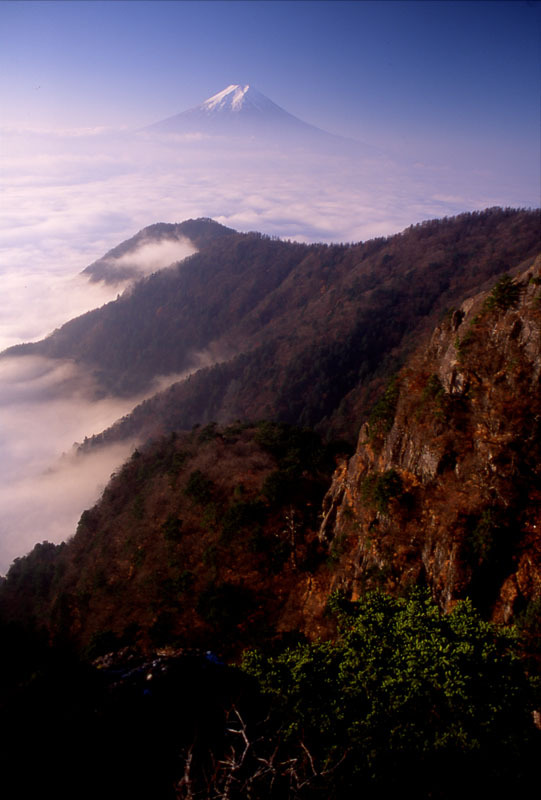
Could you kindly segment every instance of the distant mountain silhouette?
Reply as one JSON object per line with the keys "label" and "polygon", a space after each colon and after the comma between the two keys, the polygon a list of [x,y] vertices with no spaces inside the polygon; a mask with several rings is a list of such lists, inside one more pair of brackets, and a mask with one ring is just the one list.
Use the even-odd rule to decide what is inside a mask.
{"label": "distant mountain silhouette", "polygon": [[347,142],[351,147],[360,143],[327,132],[302,120],[286,111],[252,86],[232,84],[195,107],[160,121],[144,129],[145,133],[181,135],[219,138],[224,139],[237,138],[276,142],[277,140],[293,144],[334,145]]}

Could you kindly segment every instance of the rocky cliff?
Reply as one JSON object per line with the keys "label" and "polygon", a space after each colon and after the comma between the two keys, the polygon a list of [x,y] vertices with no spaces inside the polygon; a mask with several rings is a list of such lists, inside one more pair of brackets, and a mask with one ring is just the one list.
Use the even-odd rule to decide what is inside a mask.
{"label": "rocky cliff", "polygon": [[17,560],[0,586],[0,611],[5,622],[32,620],[52,637],[67,636],[85,651],[97,653],[136,642],[144,649],[173,642],[235,654],[247,646],[298,633],[310,639],[333,634],[325,606],[334,588],[357,600],[370,587],[397,594],[413,585],[426,584],[442,608],[449,611],[458,599],[468,596],[485,616],[498,621],[533,620],[532,652],[538,648],[541,601],[541,405],[540,396],[541,260],[538,256],[449,312],[427,341],[392,380],[361,428],[356,451],[346,459],[344,445],[323,445],[314,433],[272,423],[236,424],[224,429],[214,424],[161,438],[137,452],[111,481],[98,504],[82,515],[77,534],[66,545],[38,545],[28,557]]}
{"label": "rocky cliff", "polygon": [[427,345],[388,386],[386,393],[360,431],[356,453],[338,468],[324,502],[321,538],[327,542],[339,561],[333,584],[356,598],[369,586],[379,585],[396,592],[413,583],[426,582],[443,608],[449,609],[457,599],[469,595],[487,615],[502,622],[529,609],[541,599],[541,411],[540,392],[541,258],[526,261],[514,277],[504,275],[489,292],[478,294],[447,314]]}

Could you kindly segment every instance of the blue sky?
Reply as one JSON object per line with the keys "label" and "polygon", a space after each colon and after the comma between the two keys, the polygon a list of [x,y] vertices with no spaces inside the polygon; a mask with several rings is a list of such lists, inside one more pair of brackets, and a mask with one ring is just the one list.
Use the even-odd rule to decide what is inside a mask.
{"label": "blue sky", "polygon": [[[46,335],[67,320],[116,295],[117,288],[91,287],[77,273],[105,252],[149,224],[209,216],[240,231],[254,230],[302,241],[357,241],[395,233],[419,221],[491,206],[535,206],[540,204],[539,3],[529,2],[245,2],[22,1],[0,0],[0,278],[0,348]],[[22,359],[0,375],[0,407],[4,424],[0,445],[0,570],[34,544],[37,528],[42,538],[57,542],[73,533],[79,513],[99,495],[98,487],[125,456],[118,453],[79,478],[73,469],[59,473],[56,459],[76,441],[101,430],[129,408],[84,401],[77,393],[49,404],[50,385],[69,385],[71,365],[37,365]],[[204,146],[137,135],[131,132],[196,105],[232,83],[250,83],[288,111],[315,125],[380,146],[357,149],[357,156],[342,152],[244,150],[213,141]],[[100,128],[129,129],[120,134]]]}
{"label": "blue sky", "polygon": [[540,29],[541,7],[538,2],[309,2],[227,2],[148,2],[142,1],[38,2],[0,2],[1,97],[4,123],[34,126],[144,125],[193,106],[230,83],[251,83],[289,111],[321,127],[367,140],[418,142],[457,137],[466,144],[500,141],[531,149],[539,142]]}
{"label": "blue sky", "polygon": [[[166,0],[0,0],[0,157],[4,187],[0,220],[0,249],[6,264],[63,264],[68,271],[78,247],[85,260],[155,220],[178,221],[189,216],[212,216],[240,230],[252,229],[307,240],[353,240],[396,232],[412,222],[492,205],[540,206],[541,2],[530,0],[467,2],[389,0],[341,2],[282,0]],[[72,130],[138,129],[199,104],[231,83],[250,83],[288,111],[317,126],[379,146],[380,163],[346,163],[330,160],[302,164],[290,158],[279,170],[264,157],[249,166],[242,160],[197,158],[190,152],[126,143],[111,149],[104,135],[78,142]],[[40,137],[22,135],[24,128],[42,132]]]}

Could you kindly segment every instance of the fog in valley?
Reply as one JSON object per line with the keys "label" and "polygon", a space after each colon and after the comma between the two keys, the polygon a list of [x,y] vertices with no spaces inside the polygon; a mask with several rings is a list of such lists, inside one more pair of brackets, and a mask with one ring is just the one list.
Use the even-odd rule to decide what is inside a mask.
{"label": "fog in valley", "polygon": [[[460,148],[445,153],[432,150],[422,161],[397,140],[395,149],[350,142],[303,149],[298,143],[263,141],[228,142],[221,137],[104,130],[99,128],[61,131],[3,130],[4,207],[0,225],[2,292],[0,296],[0,349],[42,338],[69,319],[114,299],[128,284],[108,285],[90,282],[79,272],[137,231],[156,222],[180,222],[188,218],[208,217],[242,232],[252,230],[300,241],[351,242],[392,234],[415,222],[494,205],[536,205],[534,178],[531,182],[531,197],[509,186],[510,169],[522,169],[519,160],[503,169],[481,158],[475,167],[461,160]],[[80,514],[98,498],[111,473],[127,457],[134,443],[86,457],[74,455],[73,444],[104,429],[134,406],[141,398],[95,398],[90,376],[73,364],[48,362],[27,356],[0,359],[1,471],[0,572],[5,572],[12,560],[43,540],[58,542],[73,534]],[[116,259],[117,266],[134,266],[140,274],[148,274],[196,252],[192,243],[184,241],[141,242],[137,251]]]}
{"label": "fog in valley", "polygon": [[129,454],[130,446],[115,447],[84,458],[76,455],[73,445],[84,436],[86,430],[100,430],[129,409],[129,403],[110,399],[94,400],[89,378],[71,364],[30,356],[16,358],[7,358],[0,361],[0,410],[2,423],[0,436],[1,460],[0,505],[2,509],[0,524],[0,564],[3,572],[15,556],[23,554],[38,541],[60,541],[73,533],[82,510],[95,501],[112,471]]}

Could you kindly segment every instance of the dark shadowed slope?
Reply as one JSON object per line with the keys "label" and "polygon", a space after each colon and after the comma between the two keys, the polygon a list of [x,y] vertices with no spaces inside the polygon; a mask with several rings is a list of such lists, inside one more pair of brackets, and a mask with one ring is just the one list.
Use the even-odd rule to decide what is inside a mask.
{"label": "dark shadowed slope", "polygon": [[210,365],[138,410],[135,418],[120,428],[137,434],[190,427],[197,422],[269,417],[289,422],[328,427],[330,419],[346,433],[368,388],[395,368],[421,333],[427,332],[446,310],[496,275],[514,268],[538,251],[539,212],[495,209],[415,225],[398,235],[349,246],[304,245],[276,240],[257,234],[228,234],[215,239],[184,262],[139,281],[116,301],[69,322],[42,342],[11,348],[3,356],[31,354],[71,359],[94,375],[103,391],[125,395],[146,389],[157,376],[198,370],[204,362]]}
{"label": "dark shadowed slope", "polygon": [[177,642],[229,651],[295,630],[314,638],[329,629],[325,609],[331,589],[355,599],[371,588],[402,594],[414,585],[428,585],[441,606],[449,610],[459,598],[469,596],[486,617],[507,622],[523,614],[522,624],[538,636],[541,565],[539,500],[540,488],[541,263],[539,259],[516,277],[493,280],[491,289],[467,300],[436,328],[428,344],[414,352],[362,429],[355,454],[347,459],[344,445],[324,445],[315,433],[276,423],[236,424],[223,428],[213,424],[160,438],[138,450],[110,481],[99,503],[83,514],[75,537],[64,546],[38,545],[30,556],[15,562],[0,590],[0,608],[7,622],[25,617],[45,626],[51,635],[67,634],[82,647],[110,648],[137,641],[144,647]]}
{"label": "dark shadowed slope", "polygon": [[[518,265],[526,255],[537,252],[537,215],[529,212],[508,213],[499,211],[431,223],[408,230],[399,236],[350,247],[301,247],[295,251],[269,240],[239,239],[235,249],[236,264],[245,247],[258,269],[244,271],[244,283],[232,286],[228,302],[214,304],[205,324],[205,332],[223,322],[224,334],[215,333],[207,346],[220,360],[144,404],[115,428],[114,436],[153,434],[215,420],[226,422],[239,418],[276,418],[292,423],[320,427],[346,437],[355,436],[355,422],[379,385],[446,310],[504,270]],[[270,275],[276,276],[281,264],[283,271],[273,289]],[[257,261],[254,253],[265,254],[265,260]],[[294,263],[282,264],[287,253]],[[260,282],[270,288],[262,295]],[[256,297],[250,304],[250,290]],[[265,261],[271,255],[274,265]],[[214,282],[221,283],[218,273]]]}

